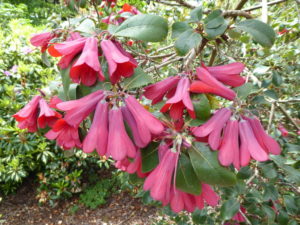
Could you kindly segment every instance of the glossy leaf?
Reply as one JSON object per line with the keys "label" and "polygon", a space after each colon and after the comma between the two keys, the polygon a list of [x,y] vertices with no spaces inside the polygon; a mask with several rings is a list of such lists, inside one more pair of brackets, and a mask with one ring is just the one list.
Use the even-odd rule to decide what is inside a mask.
{"label": "glossy leaf", "polygon": [[179,55],[184,55],[188,53],[191,49],[196,47],[200,45],[202,40],[202,38],[200,34],[195,32],[194,31],[189,29],[184,32],[179,36],[174,45]]}
{"label": "glossy leaf", "polygon": [[201,184],[196,175],[193,168],[191,163],[189,157],[184,154],[181,154],[178,162],[176,180],[176,187],[181,190],[188,193],[197,195],[201,194]]}
{"label": "glossy leaf", "polygon": [[159,162],[158,153],[158,149],[159,143],[155,142],[153,142],[150,144],[145,148],[141,149],[142,157],[142,172],[144,173],[149,172],[155,168],[158,164]]}
{"label": "glossy leaf", "polygon": [[196,113],[196,117],[201,120],[206,120],[210,117],[211,113],[211,106],[209,101],[206,95],[204,94],[196,94],[198,95],[194,95],[192,99],[193,104],[195,113]]}
{"label": "glossy leaf", "polygon": [[158,42],[163,40],[166,38],[168,31],[168,26],[167,21],[163,18],[159,16],[155,15],[151,15],[141,14],[140,15],[136,15],[131,17],[121,24],[115,31],[114,35],[119,36],[128,37],[139,40],[151,42]]}
{"label": "glossy leaf", "polygon": [[221,212],[220,217],[221,215],[222,220],[228,220],[232,218],[239,210],[240,208],[240,203],[235,199],[231,198],[224,203],[221,208]]}
{"label": "glossy leaf", "polygon": [[189,152],[190,157],[192,165],[199,180],[203,181],[205,183],[213,185],[226,186],[230,186],[236,184],[236,178],[235,174],[219,164],[217,157],[217,153],[210,150],[205,144],[198,142],[190,148],[188,152]]}
{"label": "glossy leaf", "polygon": [[198,7],[194,9],[190,12],[190,17],[192,22],[199,22],[202,18],[202,7]]}
{"label": "glossy leaf", "polygon": [[226,21],[222,15],[222,11],[220,10],[215,10],[207,16],[204,22],[204,29],[208,36],[208,38],[214,38],[224,33],[228,26]]}
{"label": "glossy leaf", "polygon": [[175,22],[174,24],[173,22],[172,29],[172,38],[176,38],[180,36],[180,34],[182,34],[184,32],[188,30],[192,30],[193,29],[189,26],[187,22]]}
{"label": "glossy leaf", "polygon": [[137,69],[136,67],[134,74],[130,77],[125,79],[123,83],[125,89],[130,89],[139,88],[146,85],[150,83],[153,83],[153,78],[149,75],[144,72],[139,66]]}
{"label": "glossy leaf", "polygon": [[267,24],[262,22],[258,20],[252,19],[247,19],[249,20],[245,20],[237,24],[236,25],[237,28],[246,32],[250,34],[253,38],[253,40],[257,42],[261,45],[265,47],[270,47],[273,45],[276,36],[274,31],[272,27]]}

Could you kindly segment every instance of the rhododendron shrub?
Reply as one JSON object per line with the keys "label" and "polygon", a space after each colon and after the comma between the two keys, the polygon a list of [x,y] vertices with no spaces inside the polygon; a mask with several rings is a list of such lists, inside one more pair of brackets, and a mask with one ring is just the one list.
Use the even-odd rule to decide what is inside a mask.
{"label": "rhododendron shrub", "polygon": [[[34,35],[31,40],[32,44],[45,52],[47,48],[50,56],[59,58],[58,67],[62,77],[61,86],[58,90],[59,97],[37,95],[22,109],[14,115],[21,128],[33,133],[42,128],[48,129],[44,135],[65,150],[77,148],[88,154],[95,152],[101,157],[111,157],[115,162],[116,168],[136,175],[144,181],[143,188],[153,199],[161,202],[163,206],[169,205],[174,212],[201,210],[207,207],[218,207],[220,200],[220,189],[240,184],[236,176],[246,168],[256,167],[258,163],[271,161],[273,155],[281,155],[281,147],[272,135],[268,133],[260,119],[263,115],[259,114],[245,103],[239,92],[251,82],[244,72],[248,62],[229,62],[213,65],[214,60],[207,61],[200,57],[203,49],[210,48],[209,43],[219,44],[219,38],[224,38],[227,29],[232,29],[218,10],[212,12],[202,21],[202,8],[197,8],[192,11],[190,19],[180,31],[173,25],[173,34],[177,31],[174,56],[179,55],[178,61],[172,60],[163,61],[164,64],[179,63],[178,70],[168,76],[159,73],[159,66],[151,65],[152,59],[138,49],[149,42],[161,42],[168,36],[168,21],[160,16],[143,14],[132,6],[125,4],[120,11],[111,5],[117,1],[105,1],[100,6],[107,9],[102,16],[97,12],[94,20],[87,19],[76,27],[69,27]],[[269,46],[274,40],[272,27],[257,20],[250,20],[267,32],[268,44],[264,43],[256,32],[249,32],[259,44]],[[233,219],[244,223],[245,217],[236,210]],[[235,25],[246,31],[244,23],[249,23],[249,19]],[[128,38],[135,40],[133,44],[128,45]],[[85,24],[89,29],[81,29]],[[199,27],[194,29],[192,23]],[[218,17],[218,22],[213,20]]]}

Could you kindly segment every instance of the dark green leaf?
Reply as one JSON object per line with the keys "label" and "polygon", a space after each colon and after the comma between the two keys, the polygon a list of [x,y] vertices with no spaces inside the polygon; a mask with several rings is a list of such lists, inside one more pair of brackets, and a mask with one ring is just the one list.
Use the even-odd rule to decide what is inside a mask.
{"label": "dark green leaf", "polygon": [[266,90],[264,93],[265,95],[276,100],[278,99],[278,97],[277,93],[273,90]]}
{"label": "dark green leaf", "polygon": [[201,184],[196,175],[193,168],[189,158],[185,154],[181,154],[180,157],[177,168],[176,183],[176,187],[181,190],[188,193],[196,195],[200,195],[201,191]]}
{"label": "dark green leaf", "polygon": [[139,88],[146,85],[150,83],[153,83],[153,78],[149,75],[144,72],[139,66],[137,69],[136,67],[134,74],[130,77],[125,79],[123,83],[125,89],[130,89]]}
{"label": "dark green leaf", "polygon": [[251,169],[249,168],[251,167],[246,166],[248,167],[242,167],[239,171],[237,175],[238,180],[239,179],[244,179],[242,180],[246,179],[250,178],[250,177],[253,173]]}
{"label": "dark green leaf", "polygon": [[296,215],[297,215],[297,214],[299,210],[299,209],[296,204],[294,197],[289,195],[284,195],[283,197],[285,206],[289,214]]}
{"label": "dark green leaf", "polygon": [[216,10],[214,11],[208,15],[204,22],[204,29],[208,36],[208,38],[213,38],[224,33],[227,28],[227,23],[223,16],[222,15],[222,11],[220,10]]}
{"label": "dark green leaf", "polygon": [[149,172],[152,170],[157,166],[159,162],[158,155],[158,149],[159,143],[155,142],[151,142],[146,148],[141,149],[142,157],[142,172],[147,173],[145,172]]}
{"label": "dark green leaf", "polygon": [[192,214],[192,220],[194,224],[205,224],[207,217],[207,212],[204,208],[203,210],[196,209]]}
{"label": "dark green leaf", "polygon": [[166,38],[168,31],[168,26],[167,21],[163,18],[159,16],[153,15],[139,14],[141,15],[136,15],[131,17],[124,22],[116,29],[115,34],[116,36],[120,36],[133,38],[139,40],[151,42],[158,42],[163,40]]}
{"label": "dark green leaf", "polygon": [[264,184],[264,188],[265,188],[263,196],[265,202],[266,201],[271,200],[276,201],[278,198],[278,193],[274,185],[272,184]]}
{"label": "dark green leaf", "polygon": [[174,45],[179,55],[184,55],[188,53],[191,49],[196,47],[200,45],[202,40],[202,38],[200,34],[195,32],[192,30],[188,30],[184,32],[179,36]]}
{"label": "dark green leaf", "polygon": [[281,210],[278,215],[277,217],[278,223],[280,225],[284,225],[288,224],[289,219],[288,215],[285,211]]}
{"label": "dark green leaf", "polygon": [[275,213],[273,209],[269,206],[265,205],[264,206],[263,204],[262,209],[267,216],[268,224],[272,224],[273,221],[274,223],[275,217]]}
{"label": "dark green leaf", "polygon": [[192,22],[200,22],[200,21],[202,18],[202,7],[198,7],[194,9],[190,12],[190,17]]}
{"label": "dark green leaf", "polygon": [[206,120],[210,117],[211,113],[211,106],[209,101],[206,95],[204,94],[197,94],[192,97],[193,107],[194,105],[194,110],[196,114],[196,117],[201,120]]}
{"label": "dark green leaf", "polygon": [[241,99],[246,99],[249,94],[250,96],[250,94],[255,92],[256,90],[253,85],[254,84],[249,83],[245,83],[245,84],[239,87],[234,88],[235,92],[236,90],[237,96]]}
{"label": "dark green leaf", "polygon": [[240,203],[235,199],[231,198],[224,203],[221,208],[221,212],[220,217],[221,215],[222,220],[228,220],[232,218],[239,210],[240,208]]}
{"label": "dark green leaf", "polygon": [[175,22],[174,24],[173,22],[172,29],[172,37],[173,39],[179,37],[179,35],[188,30],[192,30],[193,29],[189,26],[187,22]]}
{"label": "dark green leaf", "polygon": [[272,79],[272,83],[276,86],[280,86],[283,82],[283,80],[279,73],[276,71],[274,71],[273,74]]}
{"label": "dark green leaf", "polygon": [[258,20],[253,19],[249,19],[236,24],[236,27],[248,33],[253,37],[254,41],[258,42],[260,44],[265,47],[271,47],[273,44],[275,40],[275,33],[272,27]]}
{"label": "dark green leaf", "polygon": [[205,183],[214,185],[227,186],[234,185],[236,182],[236,178],[235,174],[219,164],[217,157],[217,153],[210,150],[205,144],[198,142],[190,148],[188,152],[189,152],[190,158],[194,169],[199,180],[203,181]]}

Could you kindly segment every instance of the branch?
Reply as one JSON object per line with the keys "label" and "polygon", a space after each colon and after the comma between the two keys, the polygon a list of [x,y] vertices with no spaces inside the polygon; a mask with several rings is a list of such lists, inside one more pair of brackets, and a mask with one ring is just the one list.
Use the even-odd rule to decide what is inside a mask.
{"label": "branch", "polygon": [[289,120],[290,120],[291,123],[299,130],[300,130],[300,127],[299,126],[288,113],[283,107],[284,106],[280,105],[277,101],[276,105],[282,112],[287,118]]}
{"label": "branch", "polygon": [[[258,5],[256,6],[251,7],[244,9],[242,10],[244,11],[252,11],[257,9],[262,8],[262,5]],[[268,6],[280,3],[286,2],[288,0],[275,0],[277,1],[269,2],[267,3],[267,7]]]}
{"label": "branch", "polygon": [[268,123],[267,131],[269,134],[269,132],[271,125],[274,115],[275,107],[275,103],[272,103],[271,108],[271,110]]}
{"label": "branch", "polygon": [[163,47],[159,49],[158,49],[152,53],[149,54],[149,56],[150,56],[161,51],[163,51],[174,47],[173,43],[172,45],[166,46],[167,47]]}
{"label": "branch", "polygon": [[180,61],[184,58],[182,57],[177,57],[177,58],[167,61],[159,65],[155,66],[153,66],[145,70],[146,73],[148,73],[160,68],[170,64],[174,62]]}
{"label": "branch", "polygon": [[235,10],[239,10],[242,9],[245,4],[246,4],[247,0],[241,0],[236,7]]}
{"label": "branch", "polygon": [[248,19],[252,19],[253,17],[248,13],[242,10],[226,10],[228,11],[224,11],[222,15],[225,17],[235,17],[239,16],[244,17]]}

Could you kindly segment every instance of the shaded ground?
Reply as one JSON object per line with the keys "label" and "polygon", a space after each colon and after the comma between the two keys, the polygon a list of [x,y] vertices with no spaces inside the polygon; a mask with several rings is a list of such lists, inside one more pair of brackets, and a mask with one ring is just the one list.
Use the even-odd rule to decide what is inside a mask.
{"label": "shaded ground", "polygon": [[[156,216],[156,211],[155,207],[143,205],[139,199],[135,199],[127,193],[115,194],[109,199],[105,205],[94,210],[90,210],[82,206],[78,202],[78,196],[62,202],[54,208],[47,206],[39,206],[35,197],[35,185],[31,183],[28,183],[21,188],[15,195],[11,195],[5,199],[0,205],[0,215],[3,214],[0,218],[0,225],[27,225],[31,224],[48,225],[57,225],[61,224],[66,225],[115,224],[150,224]],[[79,208],[74,215],[71,213],[73,206],[79,206]]]}

